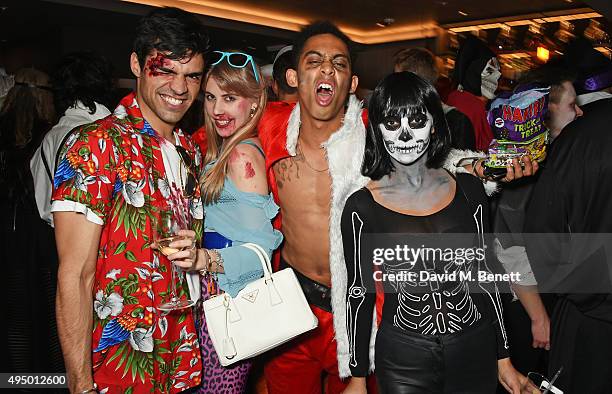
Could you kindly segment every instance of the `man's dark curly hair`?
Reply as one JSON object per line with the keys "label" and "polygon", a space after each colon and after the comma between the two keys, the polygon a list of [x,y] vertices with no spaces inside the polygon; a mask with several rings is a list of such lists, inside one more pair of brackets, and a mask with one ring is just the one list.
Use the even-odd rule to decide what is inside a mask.
{"label": "man's dark curly hair", "polygon": [[294,41],[293,47],[294,57],[294,63],[296,67],[299,63],[300,56],[302,55],[303,48],[307,40],[312,37],[325,34],[329,34],[334,36],[344,42],[347,47],[351,64],[351,69],[354,62],[354,44],[352,40],[342,32],[340,30],[336,25],[328,21],[316,21],[305,27],[299,32]]}
{"label": "man's dark curly hair", "polygon": [[63,114],[66,110],[74,105],[77,101],[81,101],[89,110],[92,115],[96,109],[96,102],[108,107],[112,98],[113,88],[112,66],[104,57],[93,52],[83,51],[66,55],[60,62],[52,76],[52,80],[56,109],[59,114]]}
{"label": "man's dark curly hair", "polygon": [[144,66],[146,57],[154,50],[164,53],[166,57],[172,60],[188,59],[197,54],[205,54],[209,46],[209,39],[200,20],[193,14],[174,7],[167,7],[154,10],[140,20],[137,30],[137,35],[133,44],[133,50],[137,56],[142,69]]}

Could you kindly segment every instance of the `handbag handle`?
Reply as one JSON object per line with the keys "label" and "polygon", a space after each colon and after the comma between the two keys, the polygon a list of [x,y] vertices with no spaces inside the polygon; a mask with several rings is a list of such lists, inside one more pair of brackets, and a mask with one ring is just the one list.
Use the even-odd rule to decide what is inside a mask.
{"label": "handbag handle", "polygon": [[272,272],[271,263],[267,253],[265,251],[261,246],[254,243],[246,243],[241,245],[242,246],[247,248],[253,251],[258,256],[264,273],[264,277],[266,281],[271,279]]}
{"label": "handbag handle", "polygon": [[270,305],[274,306],[279,304],[283,302],[283,300],[275,285],[272,276],[271,262],[267,254],[264,249],[260,246],[256,244],[252,243],[246,243],[241,245],[255,252],[258,256],[262,265],[264,273],[264,281],[269,291],[269,297]]}
{"label": "handbag handle", "polygon": [[[273,290],[270,293],[270,302],[272,306],[282,302],[279,294],[272,281],[272,273],[270,260],[267,254],[260,245],[252,243],[246,243],[241,245],[253,251],[258,256],[264,272],[265,283],[270,290],[269,281],[272,285]],[[225,337],[223,338],[222,347],[223,356],[229,360],[233,359],[237,354],[236,346],[230,331],[230,314],[232,308],[230,304],[231,296],[230,298],[225,292],[223,295],[223,305],[225,309]]]}

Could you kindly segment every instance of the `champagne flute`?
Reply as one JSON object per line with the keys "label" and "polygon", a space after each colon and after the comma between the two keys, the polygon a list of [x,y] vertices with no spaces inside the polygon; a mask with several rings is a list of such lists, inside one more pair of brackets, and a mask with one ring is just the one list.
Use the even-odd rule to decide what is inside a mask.
{"label": "champagne flute", "polygon": [[[157,228],[154,234],[158,250],[166,256],[168,256],[181,250],[170,246],[172,242],[185,238],[176,234],[180,229],[179,221],[183,225],[187,225],[190,223],[185,223],[185,217],[178,221],[176,216],[171,212],[161,212],[157,224]],[[157,306],[157,309],[164,311],[170,311],[184,309],[194,305],[195,301],[188,299],[182,299],[178,297],[176,288],[177,272],[178,269],[174,263],[171,263],[171,292],[168,300]],[[182,275],[182,270],[179,274]]]}

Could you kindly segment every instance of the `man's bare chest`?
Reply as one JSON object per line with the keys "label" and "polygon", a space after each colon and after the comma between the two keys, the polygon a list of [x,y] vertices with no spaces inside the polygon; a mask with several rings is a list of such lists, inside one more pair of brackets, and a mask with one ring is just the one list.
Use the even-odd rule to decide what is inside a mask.
{"label": "man's bare chest", "polygon": [[298,153],[298,155],[283,159],[273,165],[273,169],[278,190],[278,194],[281,205],[283,211],[305,208],[305,205],[309,205],[311,209],[317,206],[324,210],[328,210],[331,197],[331,178],[326,168],[322,171],[311,166],[304,158],[304,156]]}

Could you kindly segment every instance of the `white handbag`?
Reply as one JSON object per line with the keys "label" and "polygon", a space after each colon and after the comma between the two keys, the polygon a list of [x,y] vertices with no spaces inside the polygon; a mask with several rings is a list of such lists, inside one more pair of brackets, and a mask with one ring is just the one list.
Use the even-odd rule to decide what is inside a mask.
{"label": "white handbag", "polygon": [[293,270],[289,268],[273,273],[268,255],[259,245],[249,243],[241,245],[256,253],[260,260],[264,273],[263,277],[250,283],[233,298],[225,293],[202,302],[209,334],[221,364],[225,366],[258,355],[282,344],[301,334],[317,327],[318,321],[309,306]]}

